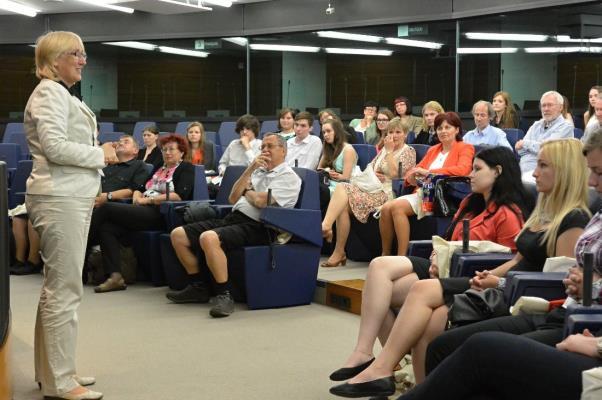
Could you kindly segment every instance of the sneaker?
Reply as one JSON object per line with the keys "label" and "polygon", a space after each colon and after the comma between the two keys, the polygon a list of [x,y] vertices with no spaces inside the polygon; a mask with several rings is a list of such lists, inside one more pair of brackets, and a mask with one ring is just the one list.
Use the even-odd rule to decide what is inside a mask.
{"label": "sneaker", "polygon": [[225,293],[217,295],[215,298],[214,305],[210,311],[210,315],[215,318],[220,318],[228,316],[234,312],[234,300],[227,290]]}
{"label": "sneaker", "polygon": [[205,303],[209,302],[210,296],[209,290],[205,284],[201,283],[188,284],[183,290],[177,291],[173,291],[166,293],[166,297],[171,301],[178,304],[185,303]]}

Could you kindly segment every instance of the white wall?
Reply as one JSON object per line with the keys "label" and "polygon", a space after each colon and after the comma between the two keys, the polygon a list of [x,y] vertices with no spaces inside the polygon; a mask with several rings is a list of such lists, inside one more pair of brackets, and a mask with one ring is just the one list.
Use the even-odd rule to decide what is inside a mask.
{"label": "white wall", "polygon": [[543,93],[550,90],[556,90],[557,86],[557,59],[556,55],[542,54],[532,54],[519,53],[515,54],[501,54],[501,66],[502,74],[501,85],[502,89],[510,94],[514,103],[518,104],[522,109],[525,100],[539,100]]}
{"label": "white wall", "polygon": [[118,74],[116,61],[110,58],[96,59],[91,55],[83,72],[81,90],[84,101],[98,116],[100,109],[118,109]]}
{"label": "white wall", "polygon": [[326,58],[325,54],[306,53],[284,52],[282,58],[282,107],[291,107],[304,111],[306,107],[311,107],[324,108],[326,105]]}

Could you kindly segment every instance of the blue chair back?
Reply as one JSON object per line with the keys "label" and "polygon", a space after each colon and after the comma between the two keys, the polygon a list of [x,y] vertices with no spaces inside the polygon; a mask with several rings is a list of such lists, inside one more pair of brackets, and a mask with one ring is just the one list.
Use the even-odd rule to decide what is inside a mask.
{"label": "blue chair back", "polygon": [[18,161],[21,159],[21,150],[20,145],[13,143],[2,143],[0,146],[0,161],[4,161],[7,165],[7,169],[13,169],[17,168]]}
{"label": "blue chair back", "polygon": [[205,134],[205,138],[210,141],[217,145],[218,143],[218,137],[216,132],[212,131],[206,131]]}
{"label": "blue chair back", "polygon": [[319,174],[314,170],[303,168],[293,168],[294,172],[302,179],[302,184],[297,203],[294,208],[320,210],[319,187]]}
{"label": "blue chair back", "polygon": [[364,138],[364,134],[361,132],[355,131],[356,135],[356,144],[364,144],[366,143]]}
{"label": "blue chair back", "polygon": [[225,171],[222,179],[220,187],[215,200],[215,205],[229,205],[228,198],[234,184],[239,178],[247,167],[235,165],[236,166],[228,166]]}
{"label": "blue chair back", "polygon": [[407,135],[406,139],[406,143],[409,144],[415,143],[414,142],[416,137],[416,133],[414,131],[410,131]]}
{"label": "blue chair back", "polygon": [[8,134],[8,137],[5,136],[4,143],[11,143],[18,144],[20,147],[21,155],[21,159],[25,159],[29,157],[30,153],[29,147],[26,135],[22,133],[13,132]]}
{"label": "blue chair back", "polygon": [[99,122],[98,125],[99,133],[111,132],[115,132],[115,127],[113,122]]}
{"label": "blue chair back", "polygon": [[208,200],[209,196],[206,178],[205,173],[205,169],[203,165],[195,165],[194,189],[193,190],[193,200]]}
{"label": "blue chair back", "polygon": [[150,178],[152,173],[153,173],[154,165],[149,163],[144,162],[147,173],[149,178]]}
{"label": "blue chair back", "polygon": [[504,129],[502,130],[506,133],[506,137],[508,141],[512,147],[514,149],[516,142],[524,137],[524,133],[521,129],[517,129],[509,128],[508,129]]}
{"label": "blue chair back", "polygon": [[156,123],[152,121],[139,121],[135,123],[132,135],[136,140],[138,142],[139,146],[143,146],[143,141],[142,134],[145,128],[149,126],[155,126],[156,128]]}
{"label": "blue chair back", "polygon": [[25,133],[24,128],[24,126],[22,122],[10,122],[12,123],[7,123],[4,133],[4,142],[6,139],[8,134],[19,133],[23,134]]}
{"label": "blue chair back", "polygon": [[370,161],[376,157],[377,151],[375,146],[368,144],[354,144],[352,145],[356,152],[358,156],[358,164],[361,170],[364,170]]}
{"label": "blue chair back", "polygon": [[410,144],[408,145],[412,147],[415,149],[416,153],[416,163],[419,163],[424,157],[428,150],[429,150],[430,146],[425,144]]}
{"label": "blue chair back", "polygon": [[235,130],[236,126],[236,122],[222,122],[217,133],[219,138],[219,144],[223,146],[227,146],[231,141],[239,138],[239,136]]}
{"label": "blue chair back", "polygon": [[312,125],[311,134],[312,134],[316,136],[320,136],[321,126],[319,120],[315,119],[314,120]]}
{"label": "blue chair back", "polygon": [[99,133],[98,137],[98,141],[102,144],[108,142],[115,142],[119,141],[120,137],[124,135],[126,133],[122,132],[106,132],[102,133]]}
{"label": "blue chair back", "polygon": [[216,164],[219,164],[219,162],[221,159],[223,155],[224,151],[223,147],[220,145],[216,144],[215,147],[215,156]]}
{"label": "blue chair back", "polygon": [[581,139],[583,135],[584,131],[582,129],[578,128],[574,128],[574,137],[578,139]]}
{"label": "blue chair back", "polygon": [[278,120],[267,120],[262,122],[260,132],[259,138],[262,138],[265,133],[271,132],[275,132],[279,131],[278,124]]}
{"label": "blue chair back", "polygon": [[20,204],[24,203],[26,187],[26,182],[31,173],[33,162],[32,160],[22,160],[17,163],[16,170],[11,180],[11,183],[9,195],[9,208],[13,208]]}
{"label": "blue chair back", "polygon": [[190,123],[190,121],[181,121],[177,123],[177,124],[174,132],[182,135],[186,135],[187,131],[187,128]]}

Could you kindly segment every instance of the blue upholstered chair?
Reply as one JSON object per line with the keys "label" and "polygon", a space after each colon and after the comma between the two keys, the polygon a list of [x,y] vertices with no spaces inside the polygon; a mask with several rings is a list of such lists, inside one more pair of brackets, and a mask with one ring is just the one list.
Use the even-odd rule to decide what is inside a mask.
{"label": "blue upholstered chair", "polygon": [[372,145],[368,144],[352,144],[353,147],[358,155],[358,164],[361,170],[364,170],[368,164],[377,154],[376,147]]}
{"label": "blue upholstered chair", "polygon": [[513,149],[514,149],[516,142],[524,137],[524,132],[520,129],[515,129],[507,128],[509,129],[504,129],[502,130],[506,133],[506,137],[512,148]]}
{"label": "blue upholstered chair", "polygon": [[117,142],[124,134],[124,132],[103,132],[98,134],[98,138],[97,138],[101,145],[107,142]]}
{"label": "blue upholstered chair", "polygon": [[231,141],[239,138],[239,136],[235,130],[236,126],[236,122],[221,122],[220,126],[217,134],[219,138],[218,141],[220,145],[227,147]]}
{"label": "blue upholstered chair", "polygon": [[190,121],[181,121],[176,124],[176,126],[174,132],[181,135],[186,135],[187,131],[187,128],[190,123]]}
{"label": "blue upholstered chair", "polygon": [[6,124],[6,128],[5,129],[3,138],[3,142],[6,142],[7,135],[15,133],[25,134],[24,127],[24,126],[22,122],[11,122]]}
{"label": "blue upholstered chair", "polygon": [[142,135],[145,128],[149,126],[155,126],[156,128],[156,122],[150,121],[139,121],[135,123],[132,135],[137,142],[138,142],[139,146],[143,146],[144,144]]}
{"label": "blue upholstered chair", "polygon": [[271,132],[275,132],[279,131],[278,124],[278,120],[266,120],[262,122],[260,131],[259,138],[262,138],[265,133]]}
{"label": "blue upholstered chair", "polygon": [[33,162],[32,160],[21,160],[17,163],[17,167],[12,177],[11,181],[8,202],[9,200],[9,208],[13,208],[20,204],[25,203],[26,182],[28,178],[31,173]]}
{"label": "blue upholstered chair", "polygon": [[25,134],[17,132],[12,132],[5,135],[3,143],[9,143],[18,144],[20,147],[20,158],[25,159],[29,158],[30,154],[29,145],[28,147],[27,138]]}
{"label": "blue upholstered chair", "polygon": [[115,132],[115,127],[113,122],[100,122],[99,121],[98,126],[99,133],[111,132]]}

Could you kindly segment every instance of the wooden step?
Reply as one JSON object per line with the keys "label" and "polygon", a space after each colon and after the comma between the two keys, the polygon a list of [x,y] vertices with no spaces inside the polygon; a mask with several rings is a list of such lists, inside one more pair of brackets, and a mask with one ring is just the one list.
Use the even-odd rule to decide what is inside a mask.
{"label": "wooden step", "polygon": [[326,305],[330,306],[359,315],[361,312],[361,307],[362,291],[364,283],[364,279],[353,279],[349,280],[343,280],[328,282],[326,284]]}

